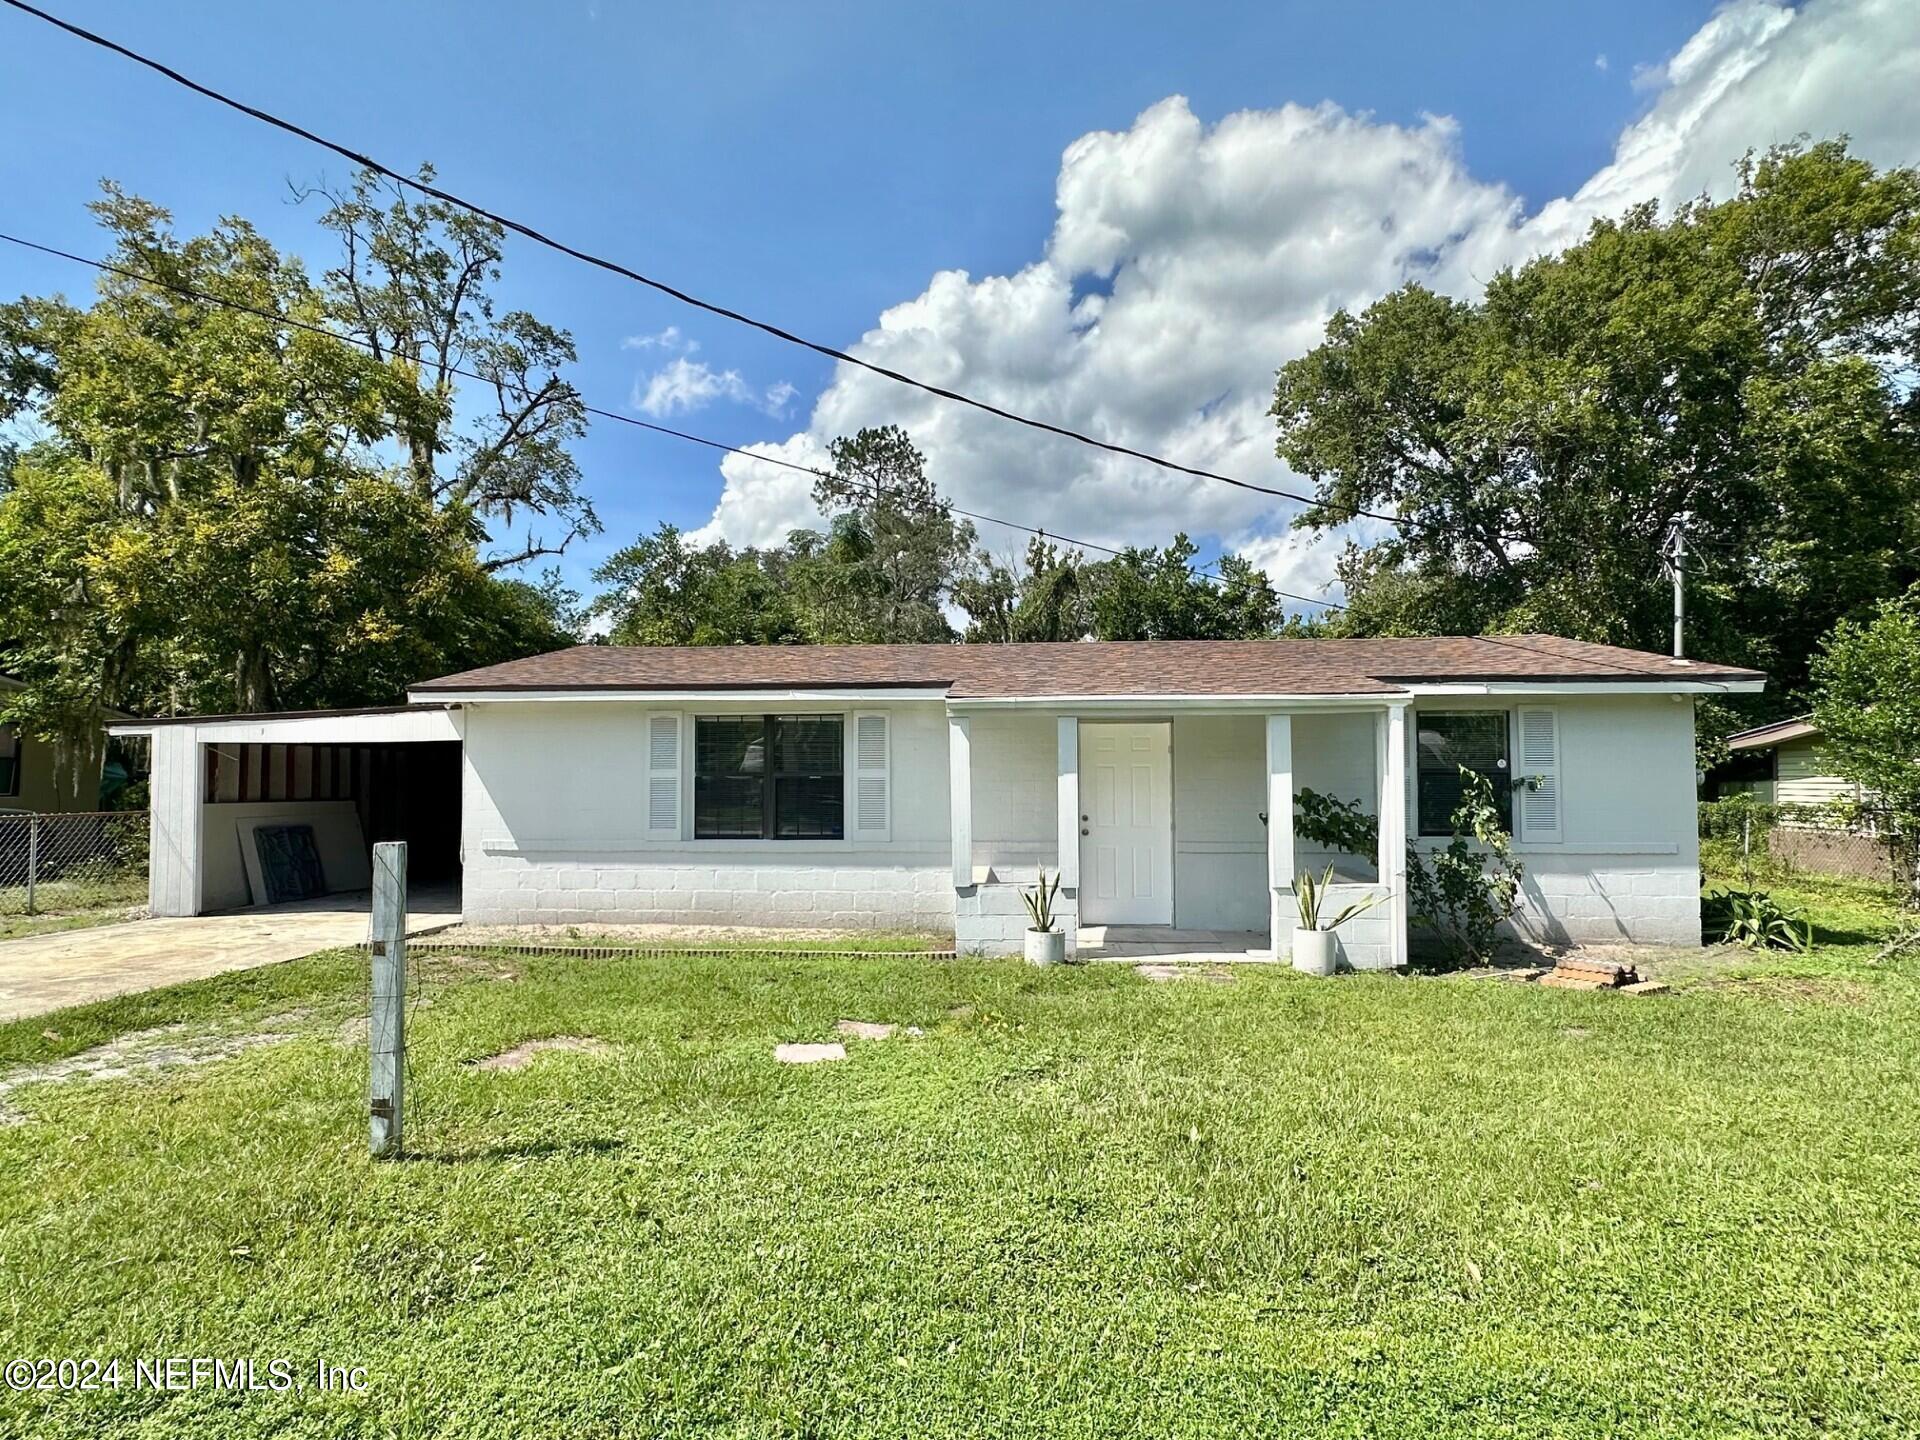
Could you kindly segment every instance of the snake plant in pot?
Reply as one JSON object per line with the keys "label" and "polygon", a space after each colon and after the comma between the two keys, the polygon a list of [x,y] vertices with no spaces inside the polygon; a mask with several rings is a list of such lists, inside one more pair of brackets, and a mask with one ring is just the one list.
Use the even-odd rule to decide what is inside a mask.
{"label": "snake plant in pot", "polygon": [[1025,958],[1034,965],[1052,965],[1062,963],[1065,958],[1065,936],[1055,923],[1053,904],[1059,890],[1060,878],[1057,870],[1050,883],[1042,866],[1036,888],[1020,892],[1031,922],[1025,933]]}
{"label": "snake plant in pot", "polygon": [[1325,913],[1327,894],[1333,883],[1334,868],[1330,863],[1319,877],[1310,871],[1301,872],[1296,881],[1296,898],[1300,922],[1292,934],[1292,962],[1295,969],[1318,977],[1335,974],[1335,932],[1339,926],[1371,908],[1386,896],[1382,893],[1371,894],[1349,905],[1329,919]]}

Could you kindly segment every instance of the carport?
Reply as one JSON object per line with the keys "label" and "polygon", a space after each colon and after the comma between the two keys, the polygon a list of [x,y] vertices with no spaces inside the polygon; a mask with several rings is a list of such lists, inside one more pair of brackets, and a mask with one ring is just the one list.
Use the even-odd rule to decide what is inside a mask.
{"label": "carport", "polygon": [[371,846],[385,840],[409,842],[409,889],[436,897],[436,908],[459,911],[462,756],[460,713],[451,706],[411,705],[386,708],[140,720],[113,724],[109,733],[150,739],[150,911],[157,916],[188,916],[262,906],[292,898],[286,887],[296,881],[322,895],[361,892],[369,887]]}

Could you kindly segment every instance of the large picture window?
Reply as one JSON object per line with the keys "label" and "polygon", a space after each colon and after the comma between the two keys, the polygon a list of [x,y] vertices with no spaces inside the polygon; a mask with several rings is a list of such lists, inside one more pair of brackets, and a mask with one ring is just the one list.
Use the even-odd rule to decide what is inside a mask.
{"label": "large picture window", "polygon": [[836,715],[775,715],[695,718],[694,834],[697,839],[841,839],[844,834],[844,776],[843,717]]}
{"label": "large picture window", "polygon": [[1465,785],[1462,769],[1486,776],[1504,829],[1512,830],[1512,794],[1508,715],[1503,711],[1470,711],[1447,713],[1421,713],[1418,717],[1418,762],[1417,785],[1418,833],[1423,836],[1449,836],[1452,832],[1452,815],[1460,803]]}
{"label": "large picture window", "polygon": [[0,797],[17,797],[20,792],[20,762],[21,746],[18,734],[10,727],[0,725]]}

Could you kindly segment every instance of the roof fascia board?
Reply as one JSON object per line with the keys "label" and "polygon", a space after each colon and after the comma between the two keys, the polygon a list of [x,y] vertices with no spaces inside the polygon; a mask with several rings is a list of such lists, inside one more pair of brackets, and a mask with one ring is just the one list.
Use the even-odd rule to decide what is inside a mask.
{"label": "roof fascia board", "polygon": [[1112,695],[1045,695],[998,697],[950,697],[947,708],[952,712],[1030,708],[1059,712],[1144,711],[1174,707],[1212,711],[1333,710],[1372,710],[1403,707],[1411,702],[1411,695],[1360,693],[1301,695],[1295,694],[1250,695],[1168,694],[1145,693]]}
{"label": "roof fascia board", "polygon": [[1476,695],[1499,696],[1608,695],[1758,693],[1764,688],[1765,680],[1699,681],[1634,680],[1577,682],[1557,680],[1533,682],[1504,681],[1481,682],[1409,683],[1407,689],[1416,697]]}
{"label": "roof fascia board", "polygon": [[947,697],[946,685],[928,687],[904,686],[786,687],[722,687],[666,689],[610,688],[561,688],[534,690],[410,691],[409,701],[418,704],[446,701],[462,704],[614,702],[642,704],[728,702],[753,703],[784,702],[819,702],[857,705],[873,701],[941,701]]}

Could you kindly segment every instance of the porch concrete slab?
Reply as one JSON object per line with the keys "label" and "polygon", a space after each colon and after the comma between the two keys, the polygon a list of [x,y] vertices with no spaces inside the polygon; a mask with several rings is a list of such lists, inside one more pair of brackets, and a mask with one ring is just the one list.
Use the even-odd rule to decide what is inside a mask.
{"label": "porch concrete slab", "polygon": [[[303,957],[323,950],[361,946],[367,939],[369,896],[365,892],[207,916],[150,918],[0,942],[0,1021],[37,1015],[65,1007]],[[423,891],[410,896],[408,927],[410,935],[435,930],[459,920],[459,897],[452,891]]]}
{"label": "porch concrete slab", "polygon": [[1091,926],[1078,930],[1076,958],[1085,961],[1152,961],[1162,963],[1195,964],[1272,963],[1273,958],[1265,932],[1194,931],[1157,927]]}

